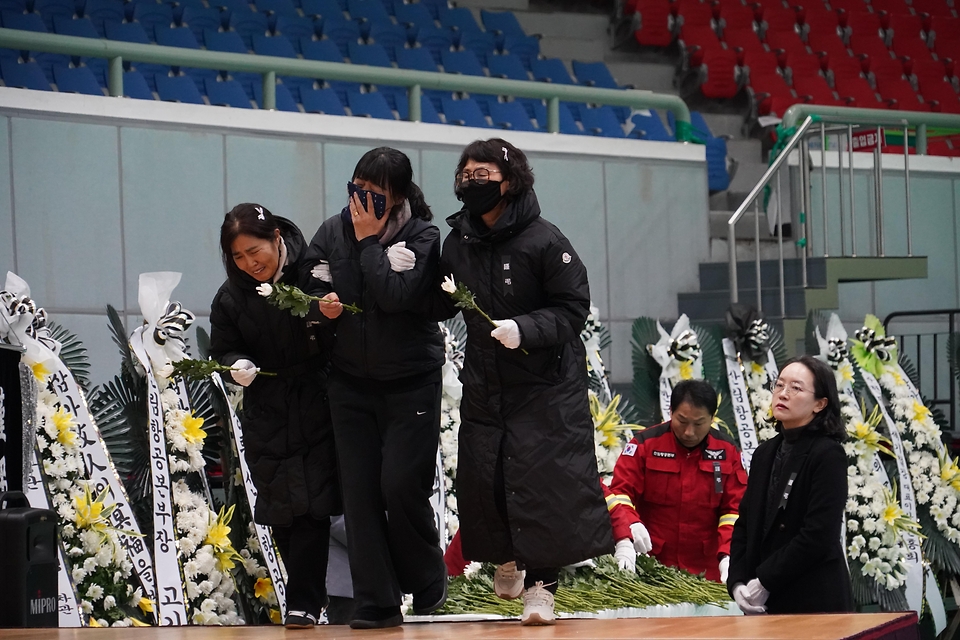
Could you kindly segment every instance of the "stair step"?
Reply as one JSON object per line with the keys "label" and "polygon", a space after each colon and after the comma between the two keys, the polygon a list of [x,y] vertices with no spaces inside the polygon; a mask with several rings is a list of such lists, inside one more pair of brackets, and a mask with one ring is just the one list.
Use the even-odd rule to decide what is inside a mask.
{"label": "stair step", "polygon": [[[517,20],[527,34],[541,34],[545,40],[554,38],[588,40],[599,41],[605,50],[609,48],[607,41],[607,27],[609,23],[609,18],[603,15],[561,12],[550,12],[524,11],[516,13]],[[592,61],[602,59],[603,53],[598,56],[584,61]]]}
{"label": "stair step", "polygon": [[[690,319],[698,321],[711,319],[716,320],[723,319],[730,304],[730,290],[714,290],[678,294],[678,312],[687,314]],[[805,289],[801,286],[785,287],[785,300],[786,318],[804,318],[807,313],[805,297]],[[779,288],[764,288],[761,291],[762,308],[766,315],[780,317],[780,305]],[[756,306],[756,288],[740,288],[738,299],[745,304]]]}
{"label": "stair step", "polygon": [[[729,271],[727,263],[700,263],[699,268],[701,292],[725,290],[729,292]],[[745,291],[756,288],[756,267],[754,261],[738,261],[737,275],[740,297],[746,299]],[[807,262],[807,281],[809,287],[826,287],[826,262],[821,258],[809,258]],[[760,264],[763,289],[779,289],[779,260],[762,260]],[[794,258],[784,260],[784,282],[786,287],[802,287],[802,260]]]}
{"label": "stair step", "polygon": [[632,85],[638,89],[677,95],[677,91],[673,86],[673,80],[675,72],[675,65],[669,64],[634,62],[607,62],[607,66],[618,83],[622,85]]}
{"label": "stair step", "polygon": [[741,132],[744,121],[743,115],[719,114],[703,113],[703,116],[713,135],[718,137],[728,135],[735,139],[742,139],[742,134]]}

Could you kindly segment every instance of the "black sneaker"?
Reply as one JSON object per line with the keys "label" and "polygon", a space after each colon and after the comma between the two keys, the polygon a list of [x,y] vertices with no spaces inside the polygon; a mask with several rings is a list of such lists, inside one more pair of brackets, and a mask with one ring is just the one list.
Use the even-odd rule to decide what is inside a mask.
{"label": "black sneaker", "polygon": [[399,606],[387,607],[362,606],[357,608],[350,623],[350,627],[354,629],[373,629],[393,627],[401,625],[403,621]]}
{"label": "black sneaker", "polygon": [[448,585],[446,569],[444,567],[444,572],[440,579],[419,593],[413,595],[413,613],[417,615],[427,615],[436,611],[444,606],[448,593]]}
{"label": "black sneaker", "polygon": [[309,629],[314,627],[317,623],[317,618],[314,616],[303,611],[288,611],[288,612],[284,621],[284,626],[289,629]]}

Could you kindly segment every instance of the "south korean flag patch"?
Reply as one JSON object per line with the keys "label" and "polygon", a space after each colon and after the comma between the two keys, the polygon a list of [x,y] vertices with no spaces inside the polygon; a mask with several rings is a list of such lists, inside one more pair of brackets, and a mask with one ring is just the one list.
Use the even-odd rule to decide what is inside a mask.
{"label": "south korean flag patch", "polygon": [[631,457],[635,456],[638,446],[636,443],[631,442],[626,445],[622,451],[622,455]]}

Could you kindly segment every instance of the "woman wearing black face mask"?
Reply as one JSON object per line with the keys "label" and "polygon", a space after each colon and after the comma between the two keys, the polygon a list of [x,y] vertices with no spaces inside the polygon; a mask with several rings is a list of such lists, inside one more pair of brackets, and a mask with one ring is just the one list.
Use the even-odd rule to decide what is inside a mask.
{"label": "woman wearing black face mask", "polygon": [[[476,295],[477,305],[498,322],[494,330],[476,311],[463,311],[468,330],[459,434],[458,490],[463,556],[469,560],[499,563],[494,584],[496,595],[508,599],[524,596],[523,625],[553,624],[558,568],[613,551],[613,540],[594,455],[594,429],[588,405],[584,347],[579,337],[589,311],[590,298],[586,270],[567,238],[556,227],[542,218],[533,185],[533,175],[523,152],[501,139],[471,142],[463,152],[456,171],[455,189],[465,208],[447,219],[453,230],[444,241],[440,273],[466,285]],[[458,312],[447,294],[439,292],[434,299],[440,309],[436,316],[451,317]]]}

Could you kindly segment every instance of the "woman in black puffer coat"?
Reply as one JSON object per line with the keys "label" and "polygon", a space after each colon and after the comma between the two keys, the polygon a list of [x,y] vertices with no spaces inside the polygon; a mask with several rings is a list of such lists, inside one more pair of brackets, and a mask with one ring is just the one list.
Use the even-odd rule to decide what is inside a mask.
{"label": "woman in black puffer coat", "polygon": [[[292,222],[272,214],[259,204],[240,204],[226,215],[221,230],[221,252],[228,277],[212,301],[210,355],[223,365],[234,367],[233,380],[245,387],[241,417],[244,451],[258,495],[254,521],[271,527],[288,573],[286,627],[295,628],[314,626],[327,600],[325,582],[331,516],[341,511],[333,435],[326,394],[329,348],[328,334],[308,326],[308,321],[269,304],[255,289],[259,284],[280,282],[301,287],[301,268],[305,245],[301,232]],[[259,369],[278,374],[274,377],[256,376]]]}

